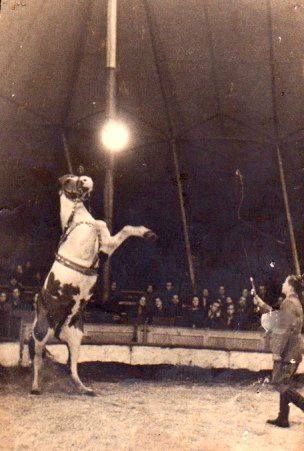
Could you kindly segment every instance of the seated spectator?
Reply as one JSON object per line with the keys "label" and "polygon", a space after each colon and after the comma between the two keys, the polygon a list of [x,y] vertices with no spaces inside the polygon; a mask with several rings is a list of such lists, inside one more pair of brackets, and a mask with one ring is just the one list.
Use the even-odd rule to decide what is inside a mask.
{"label": "seated spectator", "polygon": [[147,301],[145,296],[141,296],[138,302],[138,303],[136,316],[134,326],[132,341],[137,343],[138,339],[138,326],[142,324],[148,323],[150,320],[150,312],[147,305]]}
{"label": "seated spectator", "polygon": [[235,306],[234,305],[234,303],[231,297],[227,297],[226,300],[225,305],[226,303],[226,308],[227,308],[231,305]]}
{"label": "seated spectator", "polygon": [[206,316],[210,307],[211,299],[210,301],[209,290],[206,288],[204,288],[202,293],[201,302],[201,306],[205,314]]}
{"label": "seated spectator", "polygon": [[34,273],[32,277],[32,285],[35,287],[41,287],[43,284],[43,280],[41,272],[38,271]]}
{"label": "seated spectator", "polygon": [[[116,314],[120,314],[121,312],[121,306],[119,305],[120,301],[124,301],[121,291],[117,288],[117,284],[114,280],[110,285],[109,296],[108,300],[103,307],[108,312],[110,312]],[[133,314],[131,315],[134,315],[134,308],[129,312]]]}
{"label": "seated spectator", "polygon": [[169,303],[167,310],[168,312],[168,316],[172,318],[175,318],[181,315],[182,313],[182,304],[178,294],[174,294],[170,300]]}
{"label": "seated spectator", "polygon": [[233,304],[233,303],[229,304],[228,303],[226,313],[223,319],[223,327],[226,329],[230,330],[234,330],[237,328],[236,317],[235,308]]}
{"label": "seated spectator", "polygon": [[225,300],[226,296],[226,290],[225,286],[220,286],[218,292],[219,298],[223,300]]}
{"label": "seated spectator", "polygon": [[21,309],[24,305],[23,301],[21,297],[21,293],[19,288],[17,287],[11,291],[10,301],[12,305],[13,309]]}
{"label": "seated spectator", "polygon": [[109,306],[112,310],[113,311],[117,311],[118,304],[122,299],[122,294],[120,290],[118,289],[116,281],[113,281],[110,286],[109,298],[108,303],[109,301]]}
{"label": "seated spectator", "polygon": [[207,327],[214,329],[220,329],[223,327],[222,322],[222,315],[220,303],[216,301],[212,303],[209,309],[207,319]]}
{"label": "seated spectator", "polygon": [[249,297],[249,290],[246,288],[245,287],[242,291],[241,297],[243,297],[247,300]]}
{"label": "seated spectator", "polygon": [[176,294],[174,289],[173,284],[171,281],[167,281],[165,285],[165,288],[161,294],[161,298],[163,302],[165,307],[169,306],[169,302],[173,295]]}
{"label": "seated spectator", "polygon": [[221,308],[223,308],[225,307],[226,297],[226,288],[224,286],[220,286],[218,290],[218,295],[216,301],[217,302],[219,303]]}
{"label": "seated spectator", "polygon": [[9,280],[8,287],[11,292],[14,288],[18,288],[21,289],[22,287],[22,286],[15,277],[11,277]]}
{"label": "seated spectator", "polygon": [[151,308],[153,304],[153,300],[155,296],[155,292],[153,284],[148,284],[145,294],[147,302],[148,307]]}
{"label": "seated spectator", "polygon": [[189,324],[190,327],[195,328],[199,327],[197,328],[203,327],[204,323],[204,312],[202,307],[198,296],[193,296],[191,302],[191,303],[188,314]]}
{"label": "seated spectator", "polygon": [[152,295],[154,292],[154,285],[151,283],[150,283],[147,285],[146,292],[147,293],[150,295]]}
{"label": "seated spectator", "polygon": [[237,329],[240,330],[248,330],[249,328],[250,322],[248,305],[246,300],[244,297],[240,297],[237,308],[236,317]]}
{"label": "seated spectator", "polygon": [[26,261],[24,269],[24,284],[28,286],[32,286],[33,284],[33,270],[31,261]]}
{"label": "seated spectator", "polygon": [[227,297],[224,304],[222,306],[222,317],[223,321],[225,321],[227,314],[229,305],[230,306],[234,306],[234,303],[231,297]]}
{"label": "seated spectator", "polygon": [[136,323],[139,324],[143,324],[149,321],[150,313],[147,303],[146,297],[145,296],[141,296],[138,302],[136,318]]}
{"label": "seated spectator", "polygon": [[261,313],[260,309],[258,305],[253,305],[253,307],[250,316],[250,329],[253,330],[258,330],[261,326]]}
{"label": "seated spectator", "polygon": [[15,269],[13,276],[18,282],[20,285],[24,285],[24,271],[22,265],[18,264]]}
{"label": "seated spectator", "polygon": [[0,294],[0,336],[3,337],[9,337],[11,334],[11,321],[12,309],[12,305],[8,299],[7,296],[6,292],[2,291]]}
{"label": "seated spectator", "polygon": [[153,310],[152,308],[153,321],[158,318],[164,318],[166,315],[166,310],[163,304],[162,298],[158,297],[154,300]]}

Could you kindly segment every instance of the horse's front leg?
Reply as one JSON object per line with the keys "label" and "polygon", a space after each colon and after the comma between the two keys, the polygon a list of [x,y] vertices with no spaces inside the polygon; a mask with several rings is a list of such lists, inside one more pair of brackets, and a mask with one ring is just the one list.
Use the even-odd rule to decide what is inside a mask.
{"label": "horse's front leg", "polygon": [[157,235],[151,230],[144,226],[125,226],[123,229],[127,234],[129,238],[129,236],[135,236],[154,241],[155,240],[157,239]]}
{"label": "horse's front leg", "polygon": [[78,373],[78,361],[80,352],[80,348],[83,335],[82,330],[74,326],[64,325],[59,336],[60,340],[64,341],[67,343],[69,351],[71,376],[77,388],[80,393],[85,394],[89,396],[95,396],[94,391],[90,388],[85,386],[80,379]]}
{"label": "horse's front leg", "polygon": [[155,233],[146,227],[142,226],[125,226],[121,231],[114,235],[111,235],[104,221],[96,221],[100,229],[102,245],[100,250],[109,255],[112,255],[119,246],[127,239],[132,236],[140,237],[151,240],[155,240],[157,237]]}

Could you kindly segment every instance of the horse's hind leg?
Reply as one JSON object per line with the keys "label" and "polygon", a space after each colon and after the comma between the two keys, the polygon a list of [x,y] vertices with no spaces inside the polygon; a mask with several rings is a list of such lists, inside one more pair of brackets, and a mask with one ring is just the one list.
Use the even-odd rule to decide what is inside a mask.
{"label": "horse's hind leg", "polygon": [[83,334],[82,330],[77,327],[73,325],[64,325],[61,330],[59,338],[67,343],[69,351],[71,375],[73,380],[76,385],[79,392],[91,396],[95,395],[94,391],[90,388],[85,386],[80,379],[78,373],[78,361],[80,350],[81,342]]}
{"label": "horse's hind leg", "polygon": [[34,358],[33,362],[34,366],[34,378],[32,386],[31,393],[36,395],[41,393],[41,376],[40,374],[42,366],[43,356],[43,352],[44,344],[34,339]]}
{"label": "horse's hind leg", "polygon": [[37,395],[41,393],[41,371],[43,360],[43,355],[45,346],[47,343],[48,339],[52,337],[54,333],[53,329],[48,328],[43,338],[37,332],[36,326],[35,326],[33,335],[31,338],[32,342],[31,347],[31,352],[33,359],[34,373],[34,377],[32,385],[31,394]]}

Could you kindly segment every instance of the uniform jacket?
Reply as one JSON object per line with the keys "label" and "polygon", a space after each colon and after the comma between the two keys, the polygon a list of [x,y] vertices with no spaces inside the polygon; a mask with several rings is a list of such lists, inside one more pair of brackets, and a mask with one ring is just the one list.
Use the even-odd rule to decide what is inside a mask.
{"label": "uniform jacket", "polygon": [[[292,294],[284,299],[280,307],[280,313],[282,316],[282,327],[278,330],[271,333],[271,341],[270,343],[273,354],[279,355],[283,362],[289,362],[293,360],[298,363],[302,360],[303,345],[303,341],[301,333],[303,325],[303,309],[300,300],[296,294]],[[261,311],[271,311],[271,308],[265,303]]]}

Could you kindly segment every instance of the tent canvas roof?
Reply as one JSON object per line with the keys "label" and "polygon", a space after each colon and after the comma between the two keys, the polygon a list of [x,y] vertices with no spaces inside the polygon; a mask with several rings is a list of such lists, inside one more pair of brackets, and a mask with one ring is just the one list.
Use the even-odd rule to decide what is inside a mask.
{"label": "tent canvas roof", "polygon": [[[225,207],[224,195],[237,167],[244,171],[249,186],[254,187],[255,193],[246,192],[249,198],[245,213],[250,214],[255,207],[261,210],[262,226],[267,230],[275,224],[284,224],[280,188],[276,180],[277,170],[272,145],[276,137],[273,124],[272,61],[275,78],[275,93],[279,130],[289,180],[297,186],[302,175],[295,171],[301,163],[304,94],[303,85],[304,65],[303,52],[304,4],[287,0],[211,0],[131,0],[118,0],[118,114],[129,124],[132,131],[132,151],[121,155],[117,170],[121,186],[117,188],[117,198],[122,204],[121,218],[129,216],[123,211],[124,189],[128,185],[129,207],[134,212],[140,203],[135,181],[140,184],[148,199],[159,195],[152,185],[162,183],[166,194],[161,205],[164,216],[173,214],[165,212],[166,206],[174,204],[175,213],[179,224],[168,144],[170,136],[169,112],[174,135],[178,137],[181,163],[185,176],[185,188],[191,203],[189,215],[194,237],[199,235],[198,218],[203,218],[205,209],[210,213]],[[84,161],[93,174],[101,174],[102,156],[98,144],[98,131],[105,115],[105,70],[106,0],[7,0],[2,2],[0,18],[0,109],[1,121],[0,150],[1,158],[0,175],[3,185],[0,201],[5,202],[9,193],[6,187],[13,179],[22,180],[22,186],[15,181],[15,198],[22,198],[24,185],[31,185],[33,168],[45,168],[55,174],[66,171],[61,135],[63,127],[67,132],[74,166]],[[276,204],[271,221],[263,216],[263,202],[258,200],[257,191],[266,202]],[[209,184],[215,172],[223,187],[214,194]],[[151,206],[151,222],[157,223],[160,207]],[[231,208],[235,206],[237,189],[232,189]],[[291,191],[291,201],[297,200],[301,191]],[[202,187],[208,194],[201,208]],[[301,216],[301,210],[295,210],[296,222]],[[102,189],[102,177],[96,184]]]}

